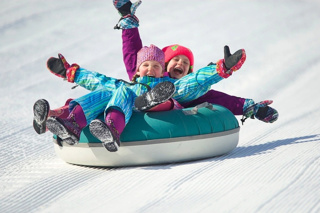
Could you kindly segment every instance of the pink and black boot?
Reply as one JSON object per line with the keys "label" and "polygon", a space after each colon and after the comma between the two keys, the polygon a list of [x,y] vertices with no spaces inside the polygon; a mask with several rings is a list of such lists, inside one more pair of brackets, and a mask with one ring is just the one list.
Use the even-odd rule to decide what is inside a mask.
{"label": "pink and black boot", "polygon": [[145,111],[149,110],[158,105],[165,102],[171,98],[174,94],[176,90],[175,86],[172,82],[166,81],[158,84],[147,92],[139,96],[135,99],[135,108],[140,111]]}
{"label": "pink and black boot", "polygon": [[164,111],[175,110],[181,109],[185,108],[178,102],[175,99],[171,98],[170,99],[153,107],[148,110],[145,111],[150,112],[155,112]]}
{"label": "pink and black boot", "polygon": [[50,106],[47,100],[43,99],[38,99],[35,103],[33,107],[33,111],[34,115],[33,120],[33,125],[34,129],[38,134],[42,134],[46,132],[47,131],[46,124],[47,118],[51,116],[57,116],[55,117],[66,118],[69,114],[69,109],[68,111],[69,102],[73,99],[68,99],[64,106],[61,107],[53,110],[50,110]]}
{"label": "pink and black boot", "polygon": [[73,145],[78,143],[82,129],[87,125],[86,119],[83,111],[80,105],[76,105],[78,106],[75,106],[66,119],[64,119],[57,117],[49,117],[47,120],[46,124],[49,131],[56,135],[64,141],[70,145]]}
{"label": "pink and black boot", "polygon": [[111,152],[117,152],[120,146],[120,136],[125,126],[125,117],[123,113],[118,110],[114,109],[111,109],[107,114],[104,122],[98,119],[93,120],[90,124],[89,127],[91,134],[101,141],[103,145],[107,150]]}
{"label": "pink and black boot", "polygon": [[40,99],[36,101],[33,107],[33,111],[34,115],[33,120],[33,127],[35,131],[39,134],[42,134],[46,132],[46,123],[50,109],[49,102],[44,99]]}

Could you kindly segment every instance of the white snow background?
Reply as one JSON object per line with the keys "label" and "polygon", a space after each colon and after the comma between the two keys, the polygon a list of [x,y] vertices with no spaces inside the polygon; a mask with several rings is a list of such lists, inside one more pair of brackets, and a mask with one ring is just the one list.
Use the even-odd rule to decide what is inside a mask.
{"label": "white snow background", "polygon": [[144,0],[137,12],[140,22],[140,31],[144,45],[155,44],[160,47],[175,43],[190,47],[195,56],[195,70],[223,57],[223,46],[227,44],[233,52],[241,48],[246,48],[247,60],[243,67],[228,79],[211,87],[226,93],[259,101],[269,99],[274,100],[272,106],[280,112],[279,120],[272,125],[255,120],[247,120],[241,128],[238,147],[226,155],[192,162],[121,168],[94,168],[71,165],[58,158],[54,152],[51,133],[37,135],[32,128],[32,106],[37,99],[44,98],[48,100],[52,108],[59,107],[70,97],[75,98],[87,93],[83,88],[71,89],[72,85],[51,74],[46,68],[46,59],[61,52],[70,63],[77,63],[84,67],[113,77],[127,79],[122,58],[121,31],[112,30],[120,17],[110,1],[94,0],[45,0],[30,0],[26,1],[10,0],[0,0],[0,115],[0,212],[185,212],[320,212],[320,100],[319,96],[320,48],[320,5],[317,0],[302,1],[298,0],[255,0],[212,0],[194,1]]}

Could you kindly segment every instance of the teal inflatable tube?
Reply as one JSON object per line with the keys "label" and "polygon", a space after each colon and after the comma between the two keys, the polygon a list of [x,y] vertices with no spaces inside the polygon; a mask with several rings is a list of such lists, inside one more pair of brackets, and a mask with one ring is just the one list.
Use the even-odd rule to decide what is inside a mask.
{"label": "teal inflatable tube", "polygon": [[79,144],[71,146],[54,138],[56,152],[62,159],[69,163],[82,165],[95,166],[105,166],[112,167],[169,163],[187,161],[201,159],[225,154],[233,150],[237,146],[239,138],[239,123],[233,114],[227,109],[219,105],[213,105],[205,103],[196,107],[162,112],[134,112],[129,122],[121,135],[121,144],[118,152],[111,153],[106,150],[98,139],[91,135],[88,127],[84,128],[80,136]]}

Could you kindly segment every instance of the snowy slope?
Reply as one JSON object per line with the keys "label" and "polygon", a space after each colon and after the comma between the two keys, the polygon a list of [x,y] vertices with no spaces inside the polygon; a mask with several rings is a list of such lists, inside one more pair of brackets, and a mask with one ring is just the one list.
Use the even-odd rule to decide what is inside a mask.
{"label": "snowy slope", "polygon": [[67,164],[57,157],[53,149],[51,134],[37,135],[32,128],[32,105],[38,98],[46,98],[53,108],[61,106],[68,97],[78,97],[88,92],[80,88],[71,91],[72,85],[61,80],[48,72],[45,66],[46,59],[60,52],[64,54],[69,62],[77,62],[82,66],[114,77],[126,79],[121,52],[121,32],[112,29],[119,17],[110,1],[60,0],[32,1],[0,0],[0,109],[1,113],[0,148],[0,212],[320,212],[320,100],[319,96],[320,44],[320,4],[316,1],[284,1],[216,0],[193,1],[145,0],[137,12],[141,23],[140,32],[145,45],[155,44],[161,47],[175,42],[189,47],[195,52],[195,69],[223,57],[223,45],[228,44],[232,51],[245,47],[247,53],[247,60],[243,68],[227,80],[212,87],[230,94],[257,100],[272,99],[280,114],[279,120],[273,124],[267,124],[254,120],[248,120],[241,128],[239,145],[232,153],[219,157],[192,162],[166,165],[110,169],[82,167]]}

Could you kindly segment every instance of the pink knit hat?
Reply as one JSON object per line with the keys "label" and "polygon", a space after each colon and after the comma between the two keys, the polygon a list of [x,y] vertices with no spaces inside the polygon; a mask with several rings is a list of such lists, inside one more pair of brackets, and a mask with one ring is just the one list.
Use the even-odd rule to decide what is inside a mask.
{"label": "pink knit hat", "polygon": [[181,45],[175,44],[168,46],[163,48],[162,51],[164,52],[165,56],[165,63],[169,62],[172,58],[178,55],[183,55],[187,57],[189,59],[190,63],[190,68],[191,72],[193,71],[194,59],[194,57],[192,52],[190,49],[185,47]]}
{"label": "pink knit hat", "polygon": [[151,60],[159,62],[162,67],[163,71],[165,71],[165,56],[162,50],[160,49],[156,46],[151,44],[150,47],[145,46],[138,51],[137,56],[137,61],[136,70],[138,70],[140,66],[143,62]]}

